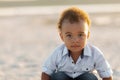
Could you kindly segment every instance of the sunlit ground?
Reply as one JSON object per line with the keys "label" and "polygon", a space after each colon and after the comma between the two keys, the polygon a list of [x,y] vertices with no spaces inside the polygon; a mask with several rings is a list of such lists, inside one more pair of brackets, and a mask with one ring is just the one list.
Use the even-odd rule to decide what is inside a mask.
{"label": "sunlit ground", "polygon": [[[0,11],[0,80],[40,80],[41,68],[42,65],[45,60],[50,54],[56,46],[62,43],[58,35],[57,28],[56,30],[57,22],[58,18],[61,11],[68,6],[54,6],[50,7],[21,7],[5,8],[1,8]],[[113,71],[113,76],[114,80],[120,80],[120,64],[119,60],[120,56],[119,51],[120,53],[120,34],[120,23],[119,25],[120,19],[120,10],[119,5],[108,5],[108,9],[102,8],[106,6],[105,5],[101,7],[97,6],[83,6],[78,6],[88,12],[89,12],[91,20],[92,20],[91,31],[91,35],[89,41],[91,43],[97,46],[103,51],[106,58],[109,62]]]}

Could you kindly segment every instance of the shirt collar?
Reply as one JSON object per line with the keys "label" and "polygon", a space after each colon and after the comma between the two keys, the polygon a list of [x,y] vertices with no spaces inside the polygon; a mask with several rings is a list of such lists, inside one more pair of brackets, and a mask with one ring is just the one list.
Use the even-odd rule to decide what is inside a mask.
{"label": "shirt collar", "polygon": [[[84,49],[82,54],[83,58],[85,56],[91,56],[92,55],[91,52],[90,46],[87,44]],[[66,46],[64,44],[63,52],[63,56],[68,55],[69,56],[70,55],[68,50]]]}
{"label": "shirt collar", "polygon": [[66,46],[64,44],[63,52],[63,56],[68,55],[69,55],[69,52]]}

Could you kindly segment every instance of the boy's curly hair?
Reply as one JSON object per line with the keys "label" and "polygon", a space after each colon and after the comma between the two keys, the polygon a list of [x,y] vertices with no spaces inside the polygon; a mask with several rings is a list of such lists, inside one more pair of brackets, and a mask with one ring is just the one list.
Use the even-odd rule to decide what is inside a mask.
{"label": "boy's curly hair", "polygon": [[76,7],[73,7],[69,8],[63,11],[58,22],[58,29],[62,30],[61,29],[62,23],[65,21],[63,20],[67,20],[71,23],[78,22],[81,20],[82,20],[86,21],[89,27],[90,27],[91,22],[87,13],[80,9]]}

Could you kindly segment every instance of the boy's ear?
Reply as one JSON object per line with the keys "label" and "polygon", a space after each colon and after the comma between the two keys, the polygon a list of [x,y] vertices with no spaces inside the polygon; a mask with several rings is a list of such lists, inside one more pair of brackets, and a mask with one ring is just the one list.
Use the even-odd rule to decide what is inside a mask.
{"label": "boy's ear", "polygon": [[60,37],[63,42],[63,36],[61,32],[59,32]]}
{"label": "boy's ear", "polygon": [[90,36],[90,32],[88,32],[87,38],[91,37]]}

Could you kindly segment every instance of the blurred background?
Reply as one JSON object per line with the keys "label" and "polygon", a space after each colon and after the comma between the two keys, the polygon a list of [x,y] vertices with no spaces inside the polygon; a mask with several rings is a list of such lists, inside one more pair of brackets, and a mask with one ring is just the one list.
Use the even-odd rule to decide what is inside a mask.
{"label": "blurred background", "polygon": [[84,10],[89,13],[89,15],[92,21],[91,30],[91,35],[89,41],[91,43],[95,45],[100,48],[103,52],[106,58],[110,64],[112,69],[113,69],[113,80],[120,80],[120,61],[119,63],[120,55],[120,4],[120,0],[96,0],[92,1],[88,0],[76,0],[78,1],[72,0],[20,0],[0,0],[0,80],[40,80],[41,69],[42,65],[47,58],[51,53],[55,47],[62,43],[62,42],[59,37],[57,29],[57,22],[59,18],[60,13],[66,8],[70,7],[71,6],[76,6]]}

